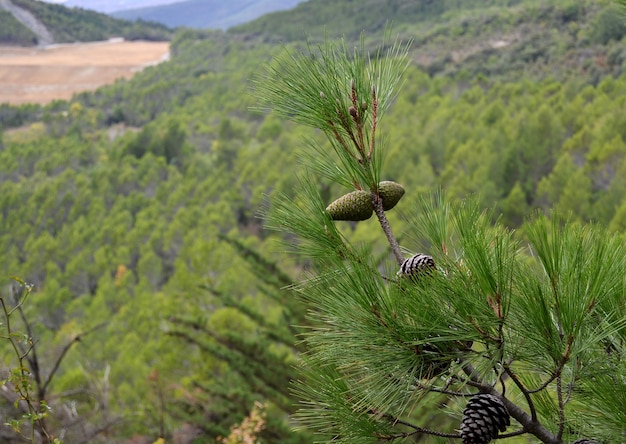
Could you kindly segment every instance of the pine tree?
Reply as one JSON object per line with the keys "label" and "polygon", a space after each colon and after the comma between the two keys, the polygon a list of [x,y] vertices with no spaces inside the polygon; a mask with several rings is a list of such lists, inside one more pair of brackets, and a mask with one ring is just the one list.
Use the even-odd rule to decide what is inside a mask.
{"label": "pine tree", "polygon": [[[219,331],[207,324],[207,320],[201,317],[185,318],[176,316],[169,319],[171,328],[168,334],[199,349],[201,353],[225,364],[229,368],[219,377],[209,381],[205,374],[202,378],[193,379],[193,391],[175,401],[172,414],[197,426],[201,431],[203,437],[215,439],[226,436],[235,439],[236,435],[228,434],[246,418],[254,415],[256,406],[261,404],[269,409],[263,411],[263,428],[254,432],[262,442],[276,442],[296,444],[310,442],[310,435],[304,431],[292,431],[285,419],[296,410],[290,398],[289,381],[296,377],[293,365],[293,356],[302,351],[296,336],[306,322],[305,317],[306,307],[300,300],[292,298],[288,289],[294,282],[276,263],[270,261],[257,251],[247,246],[236,238],[220,235],[220,240],[234,249],[257,278],[258,291],[271,301],[281,305],[284,319],[276,324],[266,318],[266,314],[236,297],[209,286],[201,286],[232,313],[236,313],[239,317],[231,316],[229,331]],[[257,331],[254,337],[247,337],[237,332],[236,319],[247,318]]]}
{"label": "pine tree", "polygon": [[[256,82],[258,96],[278,114],[323,131],[329,144],[310,141],[303,149],[299,191],[294,195],[280,194],[266,214],[268,225],[289,234],[288,246],[310,264],[309,277],[295,289],[309,307],[310,330],[303,336],[306,347],[295,392],[300,397],[299,423],[317,434],[319,442],[371,443],[421,439],[457,439],[469,444],[532,434],[540,442],[555,444],[567,442],[620,442],[625,429],[626,368],[623,364],[626,313],[624,305],[626,252],[623,241],[597,226],[579,224],[561,216],[538,214],[518,232],[508,229],[474,200],[448,201],[443,190],[421,197],[416,208],[402,208],[412,229],[401,237],[408,243],[402,248],[392,230],[380,188],[386,139],[380,136],[380,121],[393,99],[407,64],[407,46],[387,40],[378,54],[366,55],[364,43],[350,52],[344,43],[328,41],[300,52],[287,52],[269,65],[264,77]],[[375,246],[352,243],[342,220],[360,221],[372,208],[392,254],[381,264]],[[339,217],[336,206],[325,208],[318,188],[322,179],[346,188]],[[434,398],[454,425],[427,424],[418,409]]]}

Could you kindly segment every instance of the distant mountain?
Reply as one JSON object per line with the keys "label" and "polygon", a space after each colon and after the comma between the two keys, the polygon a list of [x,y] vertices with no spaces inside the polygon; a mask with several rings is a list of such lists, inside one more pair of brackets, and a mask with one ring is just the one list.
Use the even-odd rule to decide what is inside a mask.
{"label": "distant mountain", "polygon": [[253,20],[267,13],[282,10],[291,9],[303,0],[233,0],[229,1],[219,0],[188,0],[181,2],[160,6],[125,10],[112,13],[114,17],[131,20],[139,19],[161,23],[171,27],[182,26],[196,28],[224,29]]}
{"label": "distant mountain", "polygon": [[176,0],[42,0],[51,3],[61,4],[68,7],[77,7],[94,10],[105,13],[111,13],[115,11],[149,7],[175,3],[178,1]]}
{"label": "distant mountain", "polygon": [[171,39],[172,33],[166,26],[160,24],[141,22],[131,22],[114,18],[104,14],[79,8],[71,8],[58,4],[52,4],[34,0],[0,0],[0,44],[20,45],[25,46],[106,40],[112,37],[122,37],[128,40],[143,40],[162,41]]}

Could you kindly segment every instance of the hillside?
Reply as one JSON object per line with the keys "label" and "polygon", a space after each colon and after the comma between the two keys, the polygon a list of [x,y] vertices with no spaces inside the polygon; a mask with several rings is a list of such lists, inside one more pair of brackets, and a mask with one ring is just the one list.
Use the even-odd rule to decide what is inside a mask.
{"label": "hillside", "polygon": [[[472,195],[510,227],[523,227],[527,214],[558,209],[582,224],[592,222],[626,234],[626,150],[624,26],[618,9],[592,0],[449,1],[399,0],[393,2],[312,0],[289,11],[273,14],[227,31],[177,30],[171,43],[171,61],[148,68],[129,79],[44,106],[0,106],[0,252],[0,292],[12,287],[8,276],[17,275],[36,286],[26,308],[44,375],[55,367],[59,353],[68,350],[47,390],[52,409],[46,424],[69,442],[155,442],[161,436],[168,442],[213,442],[249,417],[257,401],[268,415],[261,442],[310,443],[312,436],[291,430],[294,400],[288,384],[302,350],[296,335],[306,328],[306,306],[287,288],[307,271],[308,261],[285,255],[284,238],[264,226],[259,214],[279,191],[293,197],[297,185],[298,155],[304,139],[319,138],[319,133],[257,111],[252,84],[273,56],[306,48],[302,30],[314,44],[323,38],[325,24],[330,37],[344,33],[352,46],[364,28],[367,48],[380,46],[388,21],[403,39],[412,39],[411,60],[401,92],[379,125],[385,145],[384,178],[402,183],[408,192],[390,217],[407,251],[420,249],[420,242],[405,235],[411,228],[405,216],[424,192],[442,187],[452,199]],[[372,221],[339,224],[342,234],[356,245],[373,242],[371,253],[385,264],[388,253],[384,242],[373,238]],[[410,411],[447,430],[459,429],[426,403]],[[321,178],[318,191],[326,203],[347,191]],[[0,410],[6,419],[23,417],[10,399],[1,398]]]}
{"label": "hillside", "polygon": [[491,77],[517,75],[531,71],[533,75],[559,77],[574,72],[589,72],[597,69],[594,61],[597,56],[606,57],[606,50],[601,46],[613,41],[619,41],[626,33],[626,28],[618,13],[612,13],[600,2],[587,0],[583,1],[555,0],[548,1],[530,0],[512,2],[501,0],[469,0],[465,1],[443,0],[434,2],[399,0],[384,2],[369,0],[361,2],[335,2],[331,0],[301,3],[291,11],[272,13],[246,24],[232,28],[228,32],[251,34],[267,42],[300,42],[305,36],[312,42],[322,41],[325,35],[332,37],[344,36],[355,43],[363,30],[367,42],[372,35],[378,35],[388,26],[403,39],[413,39],[412,51],[414,62],[430,74],[455,75],[461,71],[470,77],[481,74]]}
{"label": "hillside", "polygon": [[0,8],[1,8],[13,15],[14,18],[36,35],[39,46],[45,46],[53,43],[54,39],[44,24],[28,10],[12,3],[10,0],[2,0],[0,3]]}
{"label": "hillside", "polygon": [[9,11],[5,10],[0,7],[0,43],[7,45],[13,45],[26,46],[35,45],[38,43],[37,36],[31,30],[16,19]]}
{"label": "hillside", "polygon": [[225,29],[257,18],[269,12],[290,9],[303,0],[234,0],[227,2],[216,0],[188,0],[171,4],[119,11],[112,13],[114,17],[130,20],[135,20],[139,19],[161,23],[172,28],[181,26],[204,29]]}
{"label": "hillside", "polygon": [[[4,8],[0,8],[0,44],[7,44],[29,46],[40,44],[97,41],[106,40],[113,37],[122,37],[128,40],[141,40],[162,41],[171,39],[171,31],[163,25],[140,22],[130,22],[113,18],[104,14],[77,8],[68,8],[61,5],[51,4],[33,0],[4,0],[0,5],[13,10],[23,11],[43,25],[42,32],[35,33],[18,20]],[[46,38],[41,37],[45,34]]]}

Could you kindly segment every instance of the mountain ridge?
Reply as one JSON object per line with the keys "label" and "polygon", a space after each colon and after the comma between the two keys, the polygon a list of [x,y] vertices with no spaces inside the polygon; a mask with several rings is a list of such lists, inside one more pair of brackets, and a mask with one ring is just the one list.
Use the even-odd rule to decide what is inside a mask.
{"label": "mountain ridge", "polygon": [[265,14],[279,10],[285,10],[290,9],[303,1],[301,0],[233,0],[227,3],[219,0],[188,0],[165,5],[116,11],[110,14],[114,17],[129,20],[141,19],[161,23],[172,28],[182,26],[194,28],[226,29],[232,26],[247,22]]}
{"label": "mountain ridge", "polygon": [[0,6],[0,25],[0,44],[25,46],[46,45],[53,43],[68,43],[107,40],[113,37],[122,37],[127,40],[167,41],[172,38],[172,31],[162,24],[139,22],[131,22],[111,17],[105,14],[79,8],[69,8],[61,5],[32,0],[3,0]]}

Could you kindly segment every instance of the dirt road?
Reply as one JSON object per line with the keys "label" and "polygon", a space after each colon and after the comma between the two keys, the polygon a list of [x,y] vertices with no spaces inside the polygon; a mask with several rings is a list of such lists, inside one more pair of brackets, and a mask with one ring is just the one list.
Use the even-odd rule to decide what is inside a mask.
{"label": "dirt road", "polygon": [[0,103],[19,104],[29,102],[45,104],[55,99],[68,99],[75,93],[87,90],[93,90],[102,85],[111,83],[118,78],[129,78],[147,66],[159,63],[169,58],[169,42],[126,42],[119,39],[105,42],[84,43],[64,45],[55,45],[39,48],[0,47]]}

